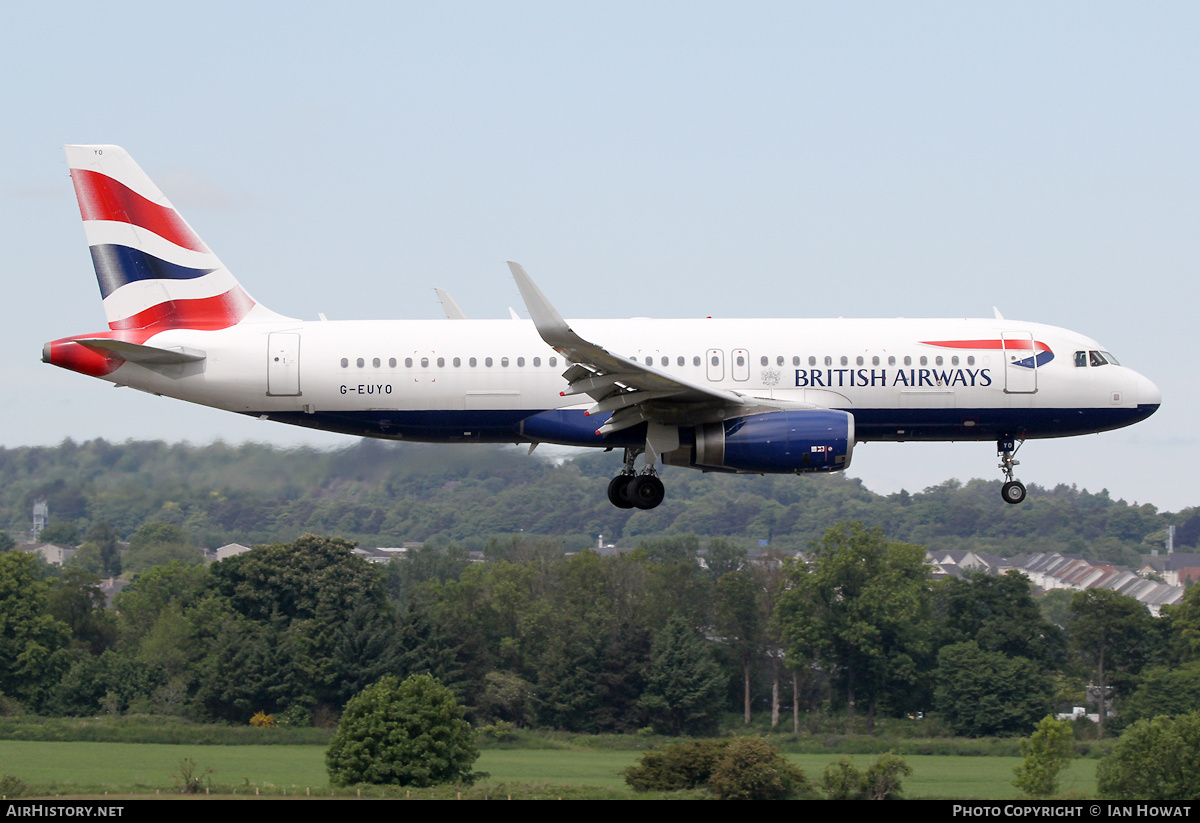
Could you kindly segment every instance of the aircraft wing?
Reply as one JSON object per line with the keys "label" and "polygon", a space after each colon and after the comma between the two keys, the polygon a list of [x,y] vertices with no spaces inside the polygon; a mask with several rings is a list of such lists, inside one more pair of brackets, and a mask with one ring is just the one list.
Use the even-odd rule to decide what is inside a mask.
{"label": "aircraft wing", "polygon": [[596,401],[587,414],[613,413],[612,417],[597,432],[606,435],[643,422],[671,425],[694,425],[768,411],[816,408],[815,404],[759,398],[694,382],[612,352],[600,345],[584,339],[574,332],[521,265],[510,260],[508,264],[536,328],[543,340],[573,364],[563,374],[569,385],[562,395],[586,394]]}

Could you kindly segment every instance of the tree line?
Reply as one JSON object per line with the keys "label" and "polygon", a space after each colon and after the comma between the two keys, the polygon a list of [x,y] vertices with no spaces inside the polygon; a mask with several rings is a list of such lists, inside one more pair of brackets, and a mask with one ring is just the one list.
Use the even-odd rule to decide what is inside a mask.
{"label": "tree line", "polygon": [[284,449],[257,444],[196,446],[155,442],[65,441],[58,446],[0,449],[0,532],[27,539],[34,500],[46,499],[51,515],[44,539],[78,546],[103,521],[123,541],[153,522],[177,527],[190,543],[212,549],[233,541],[249,545],[294,540],[306,533],[336,534],[364,545],[393,545],[413,541],[481,550],[492,535],[551,535],[572,551],[595,545],[599,534],[608,543],[629,547],[656,537],[700,534],[788,550],[803,550],[833,523],[851,520],[882,528],[890,539],[937,549],[971,549],[1004,556],[1040,551],[1072,552],[1096,560],[1135,566],[1140,555],[1162,547],[1168,525],[1177,527],[1176,548],[1193,548],[1200,544],[1200,509],[1170,513],[1067,486],[1045,489],[1031,486],[1027,503],[1014,508],[999,501],[998,481],[949,481],[920,491],[881,495],[868,491],[859,480],[837,475],[812,477],[723,475],[671,469],[669,500],[655,510],[619,510],[608,504],[604,490],[613,470],[612,455],[592,454],[554,464],[510,447],[443,446],[363,440],[340,450]]}
{"label": "tree line", "polygon": [[0,709],[59,715],[149,713],[242,723],[261,711],[284,723],[317,724],[335,718],[350,697],[386,676],[432,675],[451,689],[476,725],[512,724],[588,732],[711,734],[726,712],[794,727],[805,717],[833,712],[874,724],[879,717],[935,716],[954,733],[971,736],[1027,734],[1048,711],[1085,703],[1085,690],[1119,710],[1117,726],[1140,718],[1200,709],[1200,596],[1192,588],[1182,604],[1154,620],[1134,601],[1112,592],[1088,591],[1035,599],[1027,579],[1018,574],[932,581],[921,547],[892,540],[877,529],[849,521],[830,528],[799,561],[771,552],[753,562],[734,540],[683,535],[646,539],[635,551],[606,557],[589,550],[566,555],[560,542],[536,537],[493,539],[485,546],[488,562],[470,562],[462,546],[424,547],[386,565],[368,564],[342,539],[310,536],[268,545],[209,566],[173,562],[139,571],[107,610],[93,574],[50,567],[24,552],[0,553]]}

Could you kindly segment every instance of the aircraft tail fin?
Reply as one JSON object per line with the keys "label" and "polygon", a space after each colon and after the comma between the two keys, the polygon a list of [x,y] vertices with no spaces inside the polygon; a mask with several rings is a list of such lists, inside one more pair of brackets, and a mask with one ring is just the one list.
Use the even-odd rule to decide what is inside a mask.
{"label": "aircraft tail fin", "polygon": [[153,182],[121,147],[108,145],[68,145],[65,149],[110,329],[117,330],[170,328],[221,329],[243,322],[280,319],[279,315],[256,303],[180,215]]}

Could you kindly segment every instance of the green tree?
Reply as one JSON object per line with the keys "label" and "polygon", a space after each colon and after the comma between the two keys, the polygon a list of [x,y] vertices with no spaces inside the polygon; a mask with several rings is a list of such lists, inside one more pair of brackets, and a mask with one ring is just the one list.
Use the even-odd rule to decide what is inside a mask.
{"label": "green tree", "polygon": [[453,782],[471,782],[473,765],[478,755],[473,733],[451,692],[431,677],[414,674],[401,683],[394,677],[385,677],[349,701],[325,758],[332,784],[342,786],[359,783],[408,785],[420,787]]}
{"label": "green tree", "polygon": [[1045,620],[1031,594],[1029,579],[1015,570],[999,576],[980,574],[965,579],[949,577],[938,584],[937,598],[942,620],[940,646],[972,640],[983,650],[1001,652],[1009,656],[1029,659],[1046,668],[1061,662],[1066,647],[1062,632],[1056,625]]}
{"label": "green tree", "polygon": [[1111,753],[1101,761],[1097,768],[1098,791],[1101,798],[1118,800],[1189,801],[1200,799],[1200,711],[1180,716],[1159,716],[1149,720],[1141,720],[1126,729],[1114,745]]}
{"label": "green tree", "polygon": [[713,659],[704,639],[682,617],[674,617],[655,635],[652,647],[646,690],[640,702],[658,732],[672,735],[708,733],[715,730],[723,702],[725,683],[719,666]]}
{"label": "green tree", "polygon": [[1052,715],[1048,715],[1039,722],[1033,735],[1028,739],[1022,739],[1020,743],[1023,760],[1014,770],[1014,786],[1030,799],[1043,799],[1051,797],[1057,793],[1061,773],[1066,769],[1073,754],[1073,730],[1070,721],[1055,719]]}
{"label": "green tree", "polygon": [[974,737],[981,736],[1015,734],[1029,728],[1051,708],[1052,684],[1034,663],[1024,658],[1008,656],[1001,652],[981,650],[975,640],[948,646],[940,650],[935,678],[935,705],[938,712],[951,726],[957,734]]}
{"label": "green tree", "polygon": [[765,617],[762,612],[761,584],[750,571],[731,571],[717,581],[716,591],[715,626],[722,638],[722,642],[733,651],[742,670],[744,723],[748,725],[751,721],[751,676],[755,665],[760,661],[766,641],[765,628]]}
{"label": "green tree", "polygon": [[194,545],[185,530],[180,526],[158,521],[145,524],[133,535],[122,563],[125,570],[137,572],[176,561],[189,564],[199,564],[203,562],[203,556]]}
{"label": "green tree", "polygon": [[70,627],[49,612],[49,584],[41,579],[38,557],[22,552],[11,551],[0,554],[0,693],[34,704],[39,703],[70,662],[58,652],[65,651],[70,638]]}
{"label": "green tree", "polygon": [[827,668],[841,673],[845,689],[848,718],[853,721],[859,696],[864,692],[868,702],[868,731],[872,730],[876,705],[886,692],[899,696],[919,678],[919,662],[930,648],[930,572],[921,547],[887,541],[879,529],[870,529],[858,523],[843,523],[830,528],[821,541],[813,544],[807,562],[793,566],[791,588],[780,599],[777,612],[790,658],[818,658]]}
{"label": "green tree", "polygon": [[1098,733],[1103,736],[1108,706],[1108,692],[1115,679],[1118,686],[1126,686],[1125,676],[1138,673],[1151,654],[1147,641],[1156,635],[1150,623],[1152,619],[1138,601],[1111,590],[1088,589],[1074,593],[1072,598],[1069,628],[1071,646],[1081,662],[1089,670],[1098,695]]}
{"label": "green tree", "polygon": [[1119,720],[1124,725],[1163,714],[1178,715],[1200,710],[1200,659],[1185,664],[1177,668],[1158,667],[1145,671],[1138,687],[1122,704]]}

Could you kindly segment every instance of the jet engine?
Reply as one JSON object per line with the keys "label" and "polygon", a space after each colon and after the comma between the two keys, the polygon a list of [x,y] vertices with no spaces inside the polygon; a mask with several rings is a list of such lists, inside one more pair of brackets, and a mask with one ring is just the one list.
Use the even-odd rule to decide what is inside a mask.
{"label": "jet engine", "polygon": [[850,465],[854,441],[854,418],[850,413],[838,410],[815,409],[809,410],[768,412],[693,427],[693,445],[663,455],[663,461],[669,464],[708,470],[750,473],[795,473],[841,471]]}

